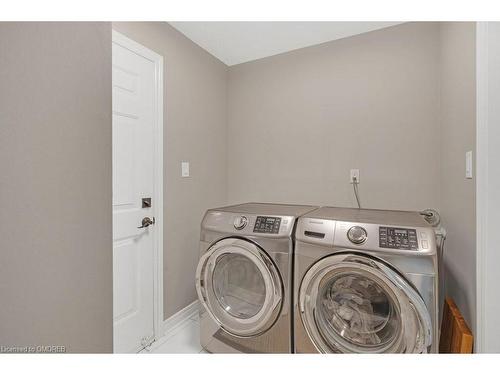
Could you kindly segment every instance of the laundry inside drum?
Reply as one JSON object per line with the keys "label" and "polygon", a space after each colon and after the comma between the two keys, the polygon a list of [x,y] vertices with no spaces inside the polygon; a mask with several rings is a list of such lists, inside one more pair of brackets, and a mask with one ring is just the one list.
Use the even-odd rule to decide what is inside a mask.
{"label": "laundry inside drum", "polygon": [[392,292],[377,278],[364,271],[357,270],[355,271],[338,273],[325,277],[320,285],[316,307],[316,320],[321,333],[330,345],[339,351],[339,348],[360,347],[371,348],[375,351],[390,347],[398,338],[401,333],[401,319],[399,309]]}

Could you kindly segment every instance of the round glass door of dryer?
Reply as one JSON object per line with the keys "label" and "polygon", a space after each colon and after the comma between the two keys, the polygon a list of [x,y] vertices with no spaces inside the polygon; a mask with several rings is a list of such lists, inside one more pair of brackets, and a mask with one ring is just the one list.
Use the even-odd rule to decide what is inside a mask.
{"label": "round glass door of dryer", "polygon": [[201,258],[196,272],[196,287],[199,299],[213,319],[227,332],[235,336],[242,337],[255,336],[261,334],[270,328],[279,316],[283,298],[282,292],[283,288],[279,272],[267,254],[254,243],[242,239],[230,238],[215,243]]}
{"label": "round glass door of dryer", "polygon": [[426,352],[432,341],[432,329],[430,316],[420,295],[400,274],[380,260],[355,254],[338,254],[323,259],[311,267],[304,277],[299,292],[299,305],[302,322],[310,338],[318,350],[325,353],[419,353]]}
{"label": "round glass door of dryer", "polygon": [[221,256],[215,265],[212,276],[214,293],[217,301],[226,312],[236,318],[247,319],[256,315],[262,308],[264,304],[266,296],[266,287],[264,277],[255,263],[248,257],[240,254],[228,253]]}

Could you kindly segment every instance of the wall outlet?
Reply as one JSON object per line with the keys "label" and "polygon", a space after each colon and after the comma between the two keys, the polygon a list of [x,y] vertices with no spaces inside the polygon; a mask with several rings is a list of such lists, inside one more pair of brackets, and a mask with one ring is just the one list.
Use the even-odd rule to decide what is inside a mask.
{"label": "wall outlet", "polygon": [[468,151],[467,153],[466,151],[466,162],[465,175],[466,179],[472,179],[473,177],[473,170],[472,155],[472,151]]}
{"label": "wall outlet", "polygon": [[358,183],[360,182],[360,173],[359,169],[351,169],[350,172],[350,183],[353,184],[356,179],[357,184]]}
{"label": "wall outlet", "polygon": [[190,175],[190,173],[189,162],[183,162],[185,161],[181,162],[181,176],[184,177],[189,177]]}

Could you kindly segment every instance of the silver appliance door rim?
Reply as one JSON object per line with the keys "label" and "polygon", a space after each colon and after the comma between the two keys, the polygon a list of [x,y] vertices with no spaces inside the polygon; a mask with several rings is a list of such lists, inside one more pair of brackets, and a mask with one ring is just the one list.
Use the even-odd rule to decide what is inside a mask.
{"label": "silver appliance door rim", "polygon": [[[279,272],[267,254],[254,243],[240,238],[227,238],[214,243],[200,259],[197,267],[195,284],[199,300],[212,318],[226,332],[237,337],[248,337],[257,336],[267,331],[276,321],[281,310],[283,298],[283,287]],[[239,318],[228,313],[220,304],[213,288],[213,272],[218,260],[223,256],[229,254],[237,254],[250,260],[259,270],[265,284],[265,297],[261,308],[256,314],[248,318]]]}
{"label": "silver appliance door rim", "polygon": [[[302,323],[309,337],[318,351],[325,353],[378,353],[401,352],[422,353],[428,351],[432,343],[432,325],[430,315],[421,296],[411,284],[395,270],[380,259],[358,253],[345,252],[328,256],[315,263],[305,274],[299,288],[299,311]],[[327,341],[321,332],[316,320],[316,309],[320,286],[325,282],[324,278],[331,278],[335,273],[348,272],[348,270],[361,271],[366,275],[372,275],[375,282],[384,284],[384,288],[397,302],[397,308],[400,315],[401,335],[391,343],[388,347],[376,349],[360,345],[356,346],[341,338],[332,343]]]}

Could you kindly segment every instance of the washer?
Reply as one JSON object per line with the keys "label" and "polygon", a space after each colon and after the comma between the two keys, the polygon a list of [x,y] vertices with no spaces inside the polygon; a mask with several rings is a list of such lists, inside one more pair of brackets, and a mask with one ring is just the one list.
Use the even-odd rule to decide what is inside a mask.
{"label": "washer", "polygon": [[248,203],[239,205],[208,210],[203,219],[201,227],[200,258],[196,273],[196,290],[201,303],[200,314],[200,336],[201,344],[205,350],[215,353],[243,352],[248,353],[292,353],[292,340],[291,297],[293,251],[294,245],[293,236],[297,218],[318,207],[312,206]]}
{"label": "washer", "polygon": [[294,321],[295,351],[301,353],[415,353],[438,352],[438,263],[434,230],[418,212],[376,210],[322,207],[299,219],[296,232],[294,293]]}

